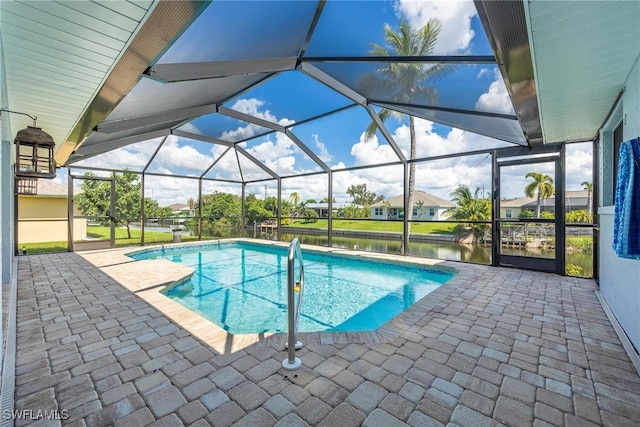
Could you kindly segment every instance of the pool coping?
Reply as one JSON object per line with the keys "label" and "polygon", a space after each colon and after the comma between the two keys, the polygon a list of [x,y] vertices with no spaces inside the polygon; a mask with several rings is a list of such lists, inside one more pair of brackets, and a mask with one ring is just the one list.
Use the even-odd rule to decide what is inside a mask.
{"label": "pool coping", "polygon": [[[232,334],[199,314],[192,311],[164,295],[162,291],[176,285],[193,274],[193,269],[165,260],[143,260],[137,261],[127,256],[133,253],[164,248],[177,248],[237,242],[259,244],[288,248],[288,243],[268,240],[233,238],[198,242],[194,242],[109,249],[78,252],[79,255],[141,298],[220,354],[229,354],[253,345],[273,346],[282,349],[287,340],[287,333]],[[419,267],[423,266],[455,273],[452,278],[374,331],[334,332],[306,332],[298,334],[298,340],[307,345],[318,344],[378,343],[391,341],[403,333],[412,329],[417,321],[427,312],[435,309],[451,292],[459,281],[464,281],[488,266],[425,258],[368,252],[356,250],[308,245],[302,244],[303,249],[318,252],[376,261],[398,262]]]}

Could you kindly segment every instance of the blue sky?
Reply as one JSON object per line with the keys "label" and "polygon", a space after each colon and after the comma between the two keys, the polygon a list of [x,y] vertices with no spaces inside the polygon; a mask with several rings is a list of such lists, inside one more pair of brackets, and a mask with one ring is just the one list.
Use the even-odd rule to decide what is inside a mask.
{"label": "blue sky", "polygon": [[[350,105],[351,101],[299,71],[287,71],[227,102],[224,106],[261,119],[286,126],[332,169],[397,161],[397,157],[380,133],[366,141],[362,133],[371,120],[364,108],[358,106],[318,120],[298,125],[296,123],[327,111]],[[395,30],[403,17],[415,28],[421,28],[431,16],[439,19],[443,25],[434,54],[466,53],[487,56],[491,51],[471,0],[427,2],[407,1],[328,1],[307,50],[307,56],[357,56],[369,54],[371,42],[383,44],[383,26],[388,23]],[[214,1],[161,59],[158,63],[213,61],[297,55],[316,7],[315,1],[279,2]],[[461,67],[452,75],[437,82],[440,106],[513,114],[513,109],[496,66],[475,65]],[[221,157],[227,148],[171,136],[157,154],[147,171],[199,177],[213,162],[217,163],[206,176],[224,179],[239,179],[238,160],[232,151]],[[490,188],[490,157],[470,156],[421,164],[417,169],[416,188],[444,198],[458,185]],[[487,137],[420,119],[416,121],[418,158],[512,145]],[[242,147],[278,174],[288,176],[321,170],[285,134],[274,132],[241,143]],[[383,170],[365,169],[334,173],[333,195],[339,203],[349,201],[346,191],[348,185],[366,183],[369,190],[390,198],[402,193],[402,167],[388,167]],[[249,123],[214,114],[200,117],[180,129],[232,141],[263,134],[265,130]],[[155,150],[158,140],[132,145],[89,160],[86,165],[103,166],[108,163],[141,171]],[[569,149],[573,159],[568,163],[567,189],[580,189],[582,181],[591,181],[591,150],[586,144]],[[328,184],[325,175],[283,179],[283,198],[296,191],[305,199],[326,197]],[[153,197],[163,205],[184,201],[198,194],[188,194],[191,187],[174,178],[153,178]],[[329,63],[323,66],[327,72],[346,77],[348,84],[357,87],[359,78],[371,68],[371,64],[343,64]],[[408,158],[410,145],[408,122],[390,119],[386,124],[394,139]],[[520,197],[525,184],[524,175],[505,182],[503,194],[508,197]],[[242,158],[244,179],[258,179],[268,175]],[[239,185],[210,182],[204,190],[239,193]],[[267,195],[276,195],[276,183],[267,183]],[[264,196],[264,183],[248,187],[260,189],[259,195]],[[458,81],[465,80],[465,91],[459,90]]]}

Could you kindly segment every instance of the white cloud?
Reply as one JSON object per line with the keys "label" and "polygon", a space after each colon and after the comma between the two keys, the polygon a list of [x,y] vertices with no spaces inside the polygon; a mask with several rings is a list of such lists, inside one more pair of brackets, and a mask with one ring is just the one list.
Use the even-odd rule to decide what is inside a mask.
{"label": "white cloud", "polygon": [[[217,191],[219,192],[228,193],[240,196],[242,193],[242,188],[241,184],[231,183],[219,181],[203,181],[202,191],[202,195],[211,194]],[[194,196],[194,201],[197,197],[197,192],[195,198]]]}
{"label": "white cloud", "polygon": [[[491,160],[485,154],[461,158],[452,158],[418,163],[416,170],[416,188],[434,195],[448,199],[451,191],[459,185],[466,185],[473,189],[477,186],[490,190],[490,168]],[[421,158],[453,153],[470,151],[501,146],[506,144],[490,138],[453,128],[443,135],[436,133],[433,122],[416,118],[417,157]],[[334,196],[349,200],[348,196],[343,195],[350,184],[366,183],[368,190],[384,195],[388,198],[403,193],[403,174],[401,165],[385,168],[374,168],[334,173]],[[351,154],[355,157],[354,165],[367,165],[398,160],[390,146],[381,144],[375,137],[365,143],[362,136],[360,140],[352,146]],[[405,155],[409,158],[410,140],[409,125],[402,124],[393,131],[392,136]]]}
{"label": "white cloud", "polygon": [[264,128],[255,124],[250,123],[245,126],[242,126],[235,129],[223,132],[220,136],[221,139],[234,142],[249,139],[259,134],[264,132]]}
{"label": "white cloud", "polygon": [[[184,143],[180,144],[177,136],[170,135],[167,139],[162,147],[158,152],[153,162],[154,168],[167,168],[175,173],[186,174],[194,174],[201,173],[214,162],[213,156],[209,156],[200,152],[192,146],[188,145]],[[186,171],[184,173],[176,172],[180,170]]]}
{"label": "white cloud", "polygon": [[333,160],[333,156],[329,153],[327,148],[325,144],[321,142],[318,135],[317,134],[313,134],[312,136],[314,140],[316,147],[318,150],[318,156],[323,162],[327,163]]}
{"label": "white cloud", "polygon": [[173,175],[173,172],[167,168],[160,166],[158,166],[154,168],[149,171],[155,174],[170,175],[168,176]]}
{"label": "white cloud", "polygon": [[593,160],[591,143],[578,143],[576,144],[568,144],[566,150],[566,157],[569,161],[566,161],[566,188],[568,191],[575,190],[583,190],[582,182],[593,182],[593,177],[592,164]]}
{"label": "white cloud", "polygon": [[[294,143],[287,137],[280,133],[275,133],[275,141],[272,141],[273,134],[266,137],[264,142],[259,143],[250,148],[246,150],[260,160],[265,161],[274,161],[281,157],[291,155],[294,151]],[[247,144],[245,143],[240,144],[246,148]]]}
{"label": "white cloud", "polygon": [[234,180],[239,180],[240,178],[239,170],[238,166],[238,162],[235,151],[231,148],[224,156],[220,158],[209,172],[204,177],[211,178]]}
{"label": "white cloud", "polygon": [[355,158],[354,165],[357,166],[386,163],[400,160],[389,145],[383,145],[379,144],[377,136],[375,134],[369,141],[365,137],[365,133],[363,132],[360,137],[360,141],[352,146],[351,153]]}
{"label": "white cloud", "polygon": [[[261,161],[272,170],[281,176],[285,176],[313,171],[296,166],[296,156],[300,156],[304,157],[304,153],[300,150],[296,144],[283,133],[277,132],[266,137],[264,141],[245,149],[257,159]],[[243,147],[248,145],[242,142]]]}
{"label": "white cloud", "polygon": [[507,91],[499,71],[496,68],[496,72],[494,73],[495,79],[491,84],[487,92],[481,95],[476,103],[476,107],[478,110],[485,111],[509,114],[514,114],[514,112],[510,97]]}
{"label": "white cloud", "polygon": [[[264,107],[265,101],[254,98],[243,98],[236,101],[231,107],[231,109],[238,111],[242,113],[274,122],[279,123],[278,119],[267,110],[261,111],[260,107]],[[286,121],[288,119],[283,119]]]}
{"label": "white cloud", "polygon": [[468,51],[471,41],[476,34],[471,28],[471,19],[477,13],[472,1],[468,0],[454,0],[431,2],[426,2],[411,0],[399,0],[396,6],[397,13],[406,19],[414,29],[423,27],[431,18],[438,18],[443,26],[436,45],[436,53],[443,53],[464,52]]}
{"label": "white cloud", "polygon": [[[152,198],[158,202],[160,206],[167,206],[176,203],[186,203],[190,197],[196,200],[198,195],[198,181],[195,179],[178,178],[169,176],[147,176],[145,179],[145,197]],[[162,173],[161,167],[158,173]]]}
{"label": "white cloud", "polygon": [[[447,154],[464,152],[489,148],[495,148],[501,146],[512,145],[494,139],[455,128],[450,128],[449,132],[443,135],[439,134],[443,130],[436,130],[433,122],[427,120],[416,118],[414,122],[416,134],[416,158],[424,158]],[[408,124],[402,124],[393,131],[392,136],[407,158],[409,158],[410,148],[410,130]]]}
{"label": "white cloud", "polygon": [[486,75],[490,74],[492,72],[487,68],[481,68],[476,77],[478,80]]}

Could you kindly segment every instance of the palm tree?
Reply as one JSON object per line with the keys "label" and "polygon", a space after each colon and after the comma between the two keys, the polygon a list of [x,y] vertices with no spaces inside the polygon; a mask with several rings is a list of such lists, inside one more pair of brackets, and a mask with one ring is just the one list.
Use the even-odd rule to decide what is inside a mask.
{"label": "palm tree", "polygon": [[[445,212],[449,214],[449,219],[456,220],[485,221],[489,221],[491,217],[491,206],[489,200],[481,197],[480,198],[481,188],[477,186],[472,195],[470,188],[463,185],[455,189],[452,193],[452,200],[456,203],[456,207],[447,209]],[[481,224],[473,224],[470,228],[477,232],[484,230],[488,226]]]}
{"label": "palm tree", "polygon": [[300,202],[301,198],[298,192],[292,192],[289,197],[289,202],[293,205],[298,205]]}
{"label": "palm tree", "polygon": [[299,211],[299,206],[298,206],[301,200],[301,198],[298,192],[292,192],[290,195],[288,200],[290,205],[290,215],[297,216],[297,215]]}
{"label": "palm tree", "polygon": [[592,215],[592,199],[591,197],[593,189],[593,183],[591,183],[587,181],[584,181],[580,184],[582,185],[584,190],[586,190],[588,194],[587,199],[587,211],[589,215]]}
{"label": "palm tree", "polygon": [[[428,67],[421,63],[406,63],[384,63],[377,68],[375,72],[365,75],[361,82],[362,87],[374,94],[394,102],[406,103],[420,99],[434,103],[437,96],[435,88],[426,85],[432,83],[453,72],[458,67],[450,64],[436,64]],[[372,43],[370,53],[375,56],[427,56],[433,54],[435,45],[441,29],[440,21],[434,18],[427,22],[425,26],[418,30],[413,30],[405,19],[401,20],[399,32],[395,32],[388,24],[384,28],[385,46]],[[406,215],[408,220],[412,219],[415,184],[415,163],[411,161],[409,165],[408,202]],[[410,139],[410,159],[416,159],[416,137],[414,117],[409,115]],[[384,122],[392,116],[402,121],[405,115],[398,112],[383,108],[378,114],[379,119]],[[377,123],[373,120],[365,131],[365,140],[370,140],[374,135],[377,129]],[[404,252],[404,241],[400,251]],[[409,231],[412,222],[408,222]]]}
{"label": "palm tree", "polygon": [[535,193],[537,198],[536,211],[536,218],[540,219],[541,203],[542,199],[549,198],[554,192],[553,178],[550,176],[545,174],[534,172],[530,172],[525,175],[525,178],[531,178],[534,180],[526,185],[524,191],[526,196],[533,197]]}
{"label": "palm tree", "polygon": [[490,219],[491,215],[490,205],[488,200],[480,197],[481,188],[477,187],[472,195],[470,188],[463,185],[455,189],[452,193],[452,199],[456,204],[457,206],[446,210],[450,219],[457,220],[486,221]]}

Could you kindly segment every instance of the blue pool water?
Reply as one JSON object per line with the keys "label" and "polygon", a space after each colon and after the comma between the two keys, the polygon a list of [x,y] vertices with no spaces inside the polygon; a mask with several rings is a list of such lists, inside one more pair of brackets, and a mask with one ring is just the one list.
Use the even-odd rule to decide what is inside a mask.
{"label": "blue pool water", "polygon": [[[287,248],[241,242],[232,242],[201,246],[161,249],[144,251],[129,255],[136,260],[164,258],[193,268],[195,273],[190,278],[165,292],[166,296],[196,312],[233,334],[287,331]],[[299,332],[326,331],[368,331],[376,329],[451,278],[453,273],[405,264],[378,262],[303,250],[305,285],[299,328]]]}

